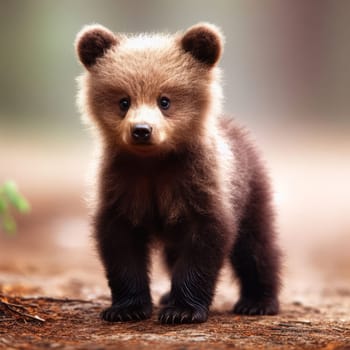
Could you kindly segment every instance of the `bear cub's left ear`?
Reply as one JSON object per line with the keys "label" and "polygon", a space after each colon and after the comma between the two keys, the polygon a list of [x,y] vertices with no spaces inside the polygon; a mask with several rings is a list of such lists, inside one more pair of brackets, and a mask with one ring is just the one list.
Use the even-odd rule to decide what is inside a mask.
{"label": "bear cub's left ear", "polygon": [[102,57],[106,52],[109,49],[113,46],[117,45],[118,41],[115,35],[111,31],[104,27],[100,25],[91,25],[89,26],[85,26],[78,34],[76,38],[75,45],[76,50],[79,58],[83,65],[88,69],[95,65],[98,58]]}
{"label": "bear cub's left ear", "polygon": [[189,28],[184,34],[181,40],[181,44],[184,51],[189,52],[194,58],[203,63],[211,67],[215,65],[219,59],[221,55],[223,48],[224,39],[222,34],[219,29],[215,26],[211,24],[207,23],[201,23]]}

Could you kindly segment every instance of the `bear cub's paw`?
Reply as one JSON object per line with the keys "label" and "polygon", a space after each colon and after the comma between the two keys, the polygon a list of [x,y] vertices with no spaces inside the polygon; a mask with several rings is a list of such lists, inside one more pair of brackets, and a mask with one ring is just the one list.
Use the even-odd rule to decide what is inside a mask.
{"label": "bear cub's paw", "polygon": [[111,307],[107,308],[101,312],[101,318],[106,321],[111,322],[118,322],[137,321],[141,321],[147,319],[151,317],[152,309],[152,305],[134,305],[126,306],[112,305]]}
{"label": "bear cub's paw", "polygon": [[173,324],[196,323],[202,323],[206,321],[208,317],[208,311],[203,309],[197,309],[189,307],[180,306],[176,306],[172,305],[173,306],[166,306],[162,308],[159,314],[159,322],[163,324]]}
{"label": "bear cub's paw", "polygon": [[235,305],[233,309],[233,313],[243,315],[274,315],[278,314],[279,310],[279,304],[277,298],[270,298],[262,300],[256,300],[242,297]]}

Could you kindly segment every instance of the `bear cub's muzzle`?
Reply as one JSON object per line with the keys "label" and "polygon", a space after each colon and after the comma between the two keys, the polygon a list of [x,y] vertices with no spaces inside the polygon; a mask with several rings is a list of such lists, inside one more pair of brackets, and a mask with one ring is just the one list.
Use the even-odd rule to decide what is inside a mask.
{"label": "bear cub's muzzle", "polygon": [[152,128],[150,125],[146,124],[134,124],[131,128],[131,134],[133,142],[139,144],[149,144],[150,142],[152,132]]}

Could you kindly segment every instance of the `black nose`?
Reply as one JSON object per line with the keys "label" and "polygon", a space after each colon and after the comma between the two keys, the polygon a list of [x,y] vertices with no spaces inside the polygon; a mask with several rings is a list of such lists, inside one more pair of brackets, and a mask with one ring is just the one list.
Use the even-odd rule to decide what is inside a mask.
{"label": "black nose", "polygon": [[131,132],[133,140],[138,143],[147,143],[150,139],[152,131],[152,127],[147,124],[135,124],[132,128]]}

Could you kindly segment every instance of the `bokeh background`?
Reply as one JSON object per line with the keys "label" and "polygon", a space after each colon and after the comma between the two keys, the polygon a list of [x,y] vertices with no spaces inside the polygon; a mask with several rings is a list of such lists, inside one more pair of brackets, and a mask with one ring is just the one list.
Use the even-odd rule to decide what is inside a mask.
{"label": "bokeh background", "polygon": [[[75,56],[73,44],[76,34],[84,24],[101,23],[116,32],[175,31],[184,29],[200,21],[209,21],[221,27],[226,37],[225,53],[221,63],[224,72],[225,110],[251,129],[263,151],[273,182],[280,242],[284,252],[284,300],[327,300],[335,291],[347,293],[350,282],[350,85],[350,0],[331,1],[187,0],[151,0],[147,1],[123,0],[60,0],[0,0],[0,183],[7,179],[15,180],[32,205],[31,214],[18,217],[19,230],[14,237],[0,232],[0,284],[3,290],[15,284],[33,292],[70,296],[108,295],[101,267],[93,247],[87,208],[84,201],[86,177],[93,149],[91,137],[82,125],[75,105],[76,87],[75,78],[83,71]],[[231,294],[237,291],[223,274],[216,303],[233,302]],[[166,288],[167,279],[162,274],[153,287],[156,296]],[[154,275],[160,275],[159,268],[154,267]]]}

